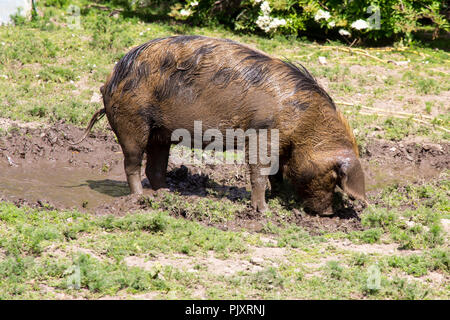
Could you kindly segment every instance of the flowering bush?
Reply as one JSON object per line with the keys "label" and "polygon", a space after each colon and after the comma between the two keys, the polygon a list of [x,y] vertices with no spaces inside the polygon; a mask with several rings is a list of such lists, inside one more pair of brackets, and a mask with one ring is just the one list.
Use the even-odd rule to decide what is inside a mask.
{"label": "flowering bush", "polygon": [[450,31],[449,22],[445,15],[448,9],[447,1],[437,0],[291,0],[173,0],[168,1],[156,0],[110,0],[116,3],[128,2],[133,4],[134,8],[159,7],[166,7],[168,16],[194,24],[222,24],[239,31],[261,33],[271,36],[275,34],[287,34],[296,35],[300,32],[322,34],[333,33],[346,38],[379,39],[397,37],[410,37],[411,33],[424,26],[432,29],[436,37],[441,30]]}

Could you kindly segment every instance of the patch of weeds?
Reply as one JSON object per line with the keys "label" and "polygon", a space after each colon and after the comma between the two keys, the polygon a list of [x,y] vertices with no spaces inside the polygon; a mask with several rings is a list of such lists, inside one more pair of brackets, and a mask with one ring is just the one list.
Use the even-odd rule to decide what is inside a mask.
{"label": "patch of weeds", "polygon": [[438,81],[433,78],[427,78],[420,74],[416,71],[406,71],[402,77],[402,80],[413,86],[416,90],[416,93],[421,94],[439,94],[441,90],[441,86]]}
{"label": "patch of weeds", "polygon": [[234,218],[238,212],[244,209],[244,205],[237,203],[235,203],[227,199],[220,199],[220,201],[206,198],[199,199],[195,201],[191,201],[173,193],[165,193],[163,200],[157,200],[160,207],[171,212],[177,216],[182,216],[188,219],[193,219],[203,221],[218,222],[222,222],[230,220]]}
{"label": "patch of weeds", "polygon": [[383,230],[380,228],[372,228],[374,229],[370,229],[362,231],[360,235],[360,240],[365,243],[370,243],[370,244],[374,243],[378,243],[380,239],[382,234],[383,234]]}
{"label": "patch of weeds", "polygon": [[331,278],[338,279],[336,280],[341,280],[343,275],[344,269],[337,261],[328,261],[326,265],[326,269]]}
{"label": "patch of weeds", "polygon": [[282,288],[285,280],[279,272],[273,267],[268,267],[263,270],[257,272],[249,277],[249,280],[252,286],[260,290],[273,290],[276,288]]}
{"label": "patch of weeds", "polygon": [[319,242],[324,241],[322,237],[318,236],[312,236],[306,231],[302,228],[294,225],[288,225],[288,227],[278,229],[278,247],[287,247],[298,248],[307,247],[314,243],[318,243]]}
{"label": "patch of weeds", "polygon": [[167,225],[167,214],[163,212],[156,212],[158,213],[135,214],[126,216],[122,218],[116,218],[113,216],[107,216],[101,219],[98,223],[99,226],[109,231],[117,230],[132,231],[141,230],[156,233],[154,232],[162,232],[166,229]]}
{"label": "patch of weeds", "polygon": [[66,82],[71,80],[75,80],[75,74],[73,70],[71,69],[59,66],[46,66],[38,72],[39,76],[43,81],[51,81],[55,82],[60,83]]}
{"label": "patch of weeds", "polygon": [[395,81],[394,77],[390,75],[385,78],[387,79],[384,79],[384,84],[388,86],[390,86],[394,85]]}
{"label": "patch of weeds", "polygon": [[389,117],[384,122],[383,126],[385,130],[385,138],[389,140],[397,141],[401,140],[409,135],[413,132],[414,128],[414,124],[412,119],[401,119]]}
{"label": "patch of weeds", "polygon": [[435,94],[439,94],[441,90],[439,85],[437,81],[436,80],[432,78],[427,78],[429,79],[420,79],[416,82],[415,86],[416,88],[416,92],[419,94],[431,94],[429,93]]}
{"label": "patch of weeds", "polygon": [[[80,254],[73,260],[73,267],[68,269],[67,276],[71,275],[75,272],[79,272],[79,278],[74,280],[79,282],[80,288],[84,288],[94,293],[113,294],[122,289],[128,289],[134,292],[146,291],[154,289],[159,290],[161,287],[160,280],[155,283],[155,276],[149,272],[139,268],[129,268],[120,264],[108,264],[100,262],[89,255],[84,254]],[[69,289],[71,284],[74,278],[69,278],[70,282],[66,279],[60,283],[60,288]]]}
{"label": "patch of weeds", "polygon": [[429,114],[431,114],[433,106],[434,106],[434,103],[431,101],[426,101],[425,104],[425,112]]}
{"label": "patch of weeds", "polygon": [[363,294],[370,297],[370,299],[377,298],[385,299],[406,300],[421,300],[426,298],[430,293],[430,289],[426,286],[416,282],[412,282],[402,278],[396,276],[391,279],[384,277],[381,277],[381,282],[380,289],[375,290],[368,287],[367,283],[363,283],[362,290]]}
{"label": "patch of weeds", "polygon": [[360,267],[367,265],[370,260],[368,255],[364,253],[353,253],[350,262],[350,264],[356,266],[362,266]]}
{"label": "patch of weeds", "polygon": [[387,228],[390,226],[394,225],[398,222],[399,218],[399,214],[394,210],[390,210],[382,208],[381,209],[370,207],[361,218],[361,224],[366,227],[375,228]]}
{"label": "patch of weeds", "polygon": [[41,118],[45,117],[47,114],[47,108],[44,106],[36,106],[29,110],[30,115]]}
{"label": "patch of weeds", "polygon": [[212,250],[225,257],[232,252],[245,252],[247,246],[242,235],[232,232],[225,232],[214,228],[201,226],[197,223],[182,219],[178,219],[171,217],[165,212],[156,213],[134,214],[119,218],[109,216],[101,218],[97,223],[101,228],[108,230],[108,233],[99,236],[96,241],[98,244],[94,249],[104,251],[109,256],[114,258],[119,261],[125,257],[130,255],[151,252],[155,253],[160,252],[164,253],[173,252],[181,253],[191,255],[200,251],[206,252]]}
{"label": "patch of weeds", "polygon": [[399,268],[408,274],[418,277],[425,275],[430,271],[435,271],[439,270],[448,274],[450,271],[450,255],[447,250],[439,249],[435,249],[420,255],[392,256],[385,258],[388,266],[395,268]]}
{"label": "patch of weeds", "polygon": [[280,234],[281,232],[281,228],[276,225],[273,222],[269,221],[263,226],[263,227],[261,231],[264,233],[271,234]]}
{"label": "patch of weeds", "polygon": [[[400,185],[389,186],[377,195],[376,201],[377,205],[368,207],[361,217],[361,222],[363,226],[371,228],[381,228],[384,232],[388,233],[391,239],[399,243],[400,248],[405,249],[436,248],[443,244],[445,234],[441,225],[441,220],[448,211],[449,205],[448,195],[449,183],[446,179],[440,179],[439,181],[429,182],[425,184],[400,186]],[[353,234],[360,238],[361,234]],[[403,207],[407,209],[398,210]]]}

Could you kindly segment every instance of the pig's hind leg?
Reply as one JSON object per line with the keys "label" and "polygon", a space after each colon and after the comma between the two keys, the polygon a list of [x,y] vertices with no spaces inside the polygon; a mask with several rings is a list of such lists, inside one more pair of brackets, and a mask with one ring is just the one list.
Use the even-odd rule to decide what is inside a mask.
{"label": "pig's hind leg", "polygon": [[170,143],[162,142],[155,139],[150,139],[147,148],[147,161],[145,173],[150,183],[152,189],[156,190],[162,188],[167,188],[166,179],[166,174],[168,163],[169,154],[170,148]]}
{"label": "pig's hind leg", "polygon": [[130,140],[126,141],[120,141],[124,155],[124,165],[128,183],[132,194],[142,194],[141,173],[141,166],[143,155],[143,149],[137,144]]}

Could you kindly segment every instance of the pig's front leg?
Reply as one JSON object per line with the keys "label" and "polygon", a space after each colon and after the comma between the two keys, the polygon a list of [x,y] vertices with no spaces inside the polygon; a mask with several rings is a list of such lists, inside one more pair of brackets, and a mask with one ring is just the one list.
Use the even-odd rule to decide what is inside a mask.
{"label": "pig's front leg", "polygon": [[257,164],[250,164],[250,175],[251,185],[252,189],[251,196],[252,207],[259,212],[265,212],[268,208],[265,199],[265,193],[267,181],[267,176],[261,174],[261,166]]}

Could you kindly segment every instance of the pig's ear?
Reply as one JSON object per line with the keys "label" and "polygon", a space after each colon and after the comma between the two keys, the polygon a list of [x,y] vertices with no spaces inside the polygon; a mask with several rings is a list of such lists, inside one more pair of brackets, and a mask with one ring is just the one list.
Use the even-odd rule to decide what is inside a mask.
{"label": "pig's ear", "polygon": [[103,94],[101,95],[104,95],[104,87],[106,86],[102,85],[99,90],[101,90],[99,91]]}
{"label": "pig's ear", "polygon": [[350,158],[346,158],[342,160],[339,160],[337,167],[338,180],[338,184],[341,188],[345,192],[352,198],[366,201],[365,188],[365,182],[364,173],[359,160],[355,156]]}

